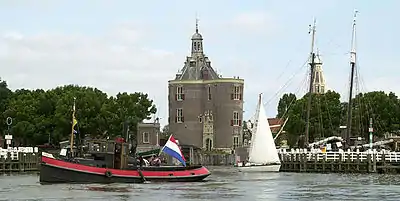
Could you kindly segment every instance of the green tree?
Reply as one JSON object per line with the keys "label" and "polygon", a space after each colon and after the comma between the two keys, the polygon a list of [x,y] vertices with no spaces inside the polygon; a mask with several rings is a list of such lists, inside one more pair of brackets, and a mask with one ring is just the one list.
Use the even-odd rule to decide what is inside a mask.
{"label": "green tree", "polygon": [[352,120],[352,135],[357,136],[368,137],[369,122],[372,117],[372,121],[373,119],[374,134],[379,137],[382,137],[384,133],[398,133],[400,128],[399,125],[400,117],[399,119],[400,110],[400,106],[398,97],[392,92],[388,94],[382,91],[375,91],[362,94],[363,93],[358,94],[354,99],[352,106],[353,111]]}
{"label": "green tree", "polygon": [[81,136],[85,135],[89,135],[93,137],[103,137],[107,136],[114,137],[118,135],[122,135],[123,129],[123,123],[127,121],[131,131],[136,131],[136,124],[149,117],[156,112],[156,108],[152,100],[148,99],[148,95],[141,93],[119,93],[114,97],[108,97],[107,94],[95,88],[72,85],[67,85],[46,91],[40,89],[36,90],[30,90],[20,89],[11,94],[5,103],[1,102],[0,106],[7,105],[3,116],[9,116],[13,118],[12,133],[16,142],[26,145],[34,145],[46,143],[50,137],[53,143],[57,143],[62,140],[68,140],[71,133],[72,115],[74,100],[76,97],[76,117],[78,121],[77,128]]}
{"label": "green tree", "polygon": [[[317,139],[334,135],[338,134],[341,119],[340,115],[341,111],[340,95],[333,91],[328,91],[324,94],[312,94],[311,98],[312,103],[310,113],[310,120],[309,141],[314,141]],[[298,142],[300,136],[305,134],[306,120],[308,97],[308,93],[300,99],[294,101],[288,111],[289,120],[285,126],[285,130],[288,134],[288,144],[292,146]]]}
{"label": "green tree", "polygon": [[297,99],[295,95],[296,94],[290,93],[288,94],[284,94],[280,100],[279,101],[277,111],[278,109],[277,118],[282,118],[287,112],[290,107],[294,104]]}
{"label": "green tree", "polygon": [[[352,130],[351,135],[363,137],[368,139],[369,122],[372,117],[374,130],[374,135],[381,137],[386,133],[393,133],[398,134],[400,129],[400,101],[396,95],[392,92],[386,93],[382,91],[375,91],[371,92],[358,94],[353,98],[352,105]],[[341,135],[339,128],[342,125],[347,126],[348,106],[347,102],[340,102],[340,95],[334,91],[329,91],[324,94],[312,94],[312,104],[310,112],[310,124],[309,139],[311,143],[319,138],[323,138],[334,135]],[[293,146],[298,142],[300,136],[303,136],[305,132],[308,93],[300,99],[296,100],[294,104],[289,108],[288,113],[290,118],[285,127],[288,134],[289,139],[288,143]],[[283,103],[278,106],[278,111],[282,109],[287,96],[281,99]]]}
{"label": "green tree", "polygon": [[0,77],[0,116],[1,120],[0,127],[0,134],[4,133],[7,128],[7,127],[5,123],[6,116],[5,116],[4,112],[7,106],[8,101],[12,94],[12,91],[9,89],[7,84],[6,81],[2,81]]}
{"label": "green tree", "polygon": [[166,139],[172,134],[169,129],[169,125],[165,125],[162,129],[161,133],[159,134],[161,134],[160,138]]}

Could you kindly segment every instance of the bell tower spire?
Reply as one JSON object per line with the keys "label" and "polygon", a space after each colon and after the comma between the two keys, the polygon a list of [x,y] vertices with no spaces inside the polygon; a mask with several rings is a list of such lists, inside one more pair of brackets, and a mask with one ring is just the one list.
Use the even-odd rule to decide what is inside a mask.
{"label": "bell tower spire", "polygon": [[191,54],[192,52],[192,57],[196,55],[199,56],[201,56],[203,53],[203,40],[202,36],[199,32],[199,20],[196,16],[196,28],[195,32],[192,37],[192,49]]}

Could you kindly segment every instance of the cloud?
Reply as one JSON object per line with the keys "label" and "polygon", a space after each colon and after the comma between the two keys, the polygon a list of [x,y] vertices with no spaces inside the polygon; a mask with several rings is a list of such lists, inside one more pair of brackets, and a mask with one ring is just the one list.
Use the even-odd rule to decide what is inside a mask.
{"label": "cloud", "polygon": [[22,88],[41,88],[48,89],[67,84],[76,84],[97,87],[112,96],[121,91],[133,92],[142,91],[149,94],[151,99],[155,99],[157,105],[160,110],[159,116],[167,116],[167,81],[172,78],[176,70],[176,65],[182,63],[183,55],[176,56],[173,52],[161,49],[152,48],[139,43],[146,38],[145,30],[131,25],[119,25],[110,31],[96,36],[91,35],[42,32],[34,35],[30,35],[14,31],[0,34],[0,66],[2,78],[7,81],[11,89]]}
{"label": "cloud", "polygon": [[262,31],[266,30],[267,26],[269,28],[274,25],[272,22],[271,16],[266,13],[267,12],[255,11],[250,11],[248,12],[240,13],[234,17],[231,23],[234,26],[241,30],[244,30],[249,32],[254,31]]}

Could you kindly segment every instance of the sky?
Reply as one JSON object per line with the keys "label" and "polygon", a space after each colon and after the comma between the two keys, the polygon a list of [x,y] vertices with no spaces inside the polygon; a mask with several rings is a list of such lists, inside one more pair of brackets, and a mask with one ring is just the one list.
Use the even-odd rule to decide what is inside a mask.
{"label": "sky", "polygon": [[119,92],[133,93],[139,91],[147,93],[155,102],[162,125],[166,124],[168,117],[167,89],[169,80],[173,79],[177,71],[182,68],[186,57],[190,54],[190,39],[195,30],[196,15],[199,19],[199,29],[204,39],[204,51],[211,61],[214,69],[225,77],[239,76],[245,80],[244,99],[245,119],[249,119],[254,114],[258,94],[263,92],[266,111],[268,116],[275,117],[278,100],[285,93],[294,93],[298,96],[303,96],[307,89],[306,79],[309,68],[306,64],[311,48],[311,37],[309,33],[309,25],[316,19],[316,45],[322,57],[324,74],[328,89],[339,92],[344,100],[348,98],[349,74],[349,54],[354,10],[358,9],[357,24],[357,66],[359,73],[356,92],[365,92],[377,90],[391,91],[400,94],[400,86],[397,81],[400,71],[395,60],[400,54],[400,29],[398,25],[400,1],[392,0],[379,1],[349,0],[324,1],[316,0],[254,0],[250,1],[236,0],[204,0],[200,1],[188,0],[160,0],[144,1],[122,0],[88,0],[84,1],[72,0],[14,0],[0,2],[0,77],[7,82],[12,90],[23,88],[34,89],[38,88],[49,89],[68,84],[75,84],[95,87],[111,95],[115,95]]}

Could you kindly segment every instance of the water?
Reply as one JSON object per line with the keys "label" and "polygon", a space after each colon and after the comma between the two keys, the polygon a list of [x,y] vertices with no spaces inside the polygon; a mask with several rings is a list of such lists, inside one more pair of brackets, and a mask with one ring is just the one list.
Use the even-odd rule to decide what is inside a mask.
{"label": "water", "polygon": [[203,200],[223,201],[282,200],[326,201],[333,200],[337,201],[352,200],[391,200],[396,201],[400,200],[400,175],[380,175],[376,174],[364,175],[324,174],[282,173],[239,173],[233,168],[210,168],[213,174],[205,182],[195,183],[161,183],[131,184],[115,184],[103,185],[99,184],[81,185],[73,184],[39,185],[37,174],[12,175],[0,176],[0,200],[53,200],[77,200],[81,201],[98,200],[128,200],[143,201],[147,200],[156,201],[173,201],[188,200],[192,201]]}

